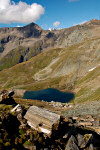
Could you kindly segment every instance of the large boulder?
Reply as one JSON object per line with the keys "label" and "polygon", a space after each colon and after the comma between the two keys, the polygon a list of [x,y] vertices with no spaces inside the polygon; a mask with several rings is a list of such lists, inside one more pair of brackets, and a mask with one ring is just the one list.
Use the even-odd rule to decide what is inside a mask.
{"label": "large boulder", "polygon": [[69,139],[65,148],[65,150],[79,150],[78,145],[76,138],[72,135],[71,136]]}
{"label": "large boulder", "polygon": [[79,134],[77,136],[78,144],[79,148],[83,143],[84,142],[83,135]]}
{"label": "large boulder", "polygon": [[60,118],[61,119],[60,115],[59,115],[44,108],[42,108],[35,106],[31,106],[26,113],[24,117],[27,121],[28,125],[32,128],[38,130],[38,131],[48,135],[51,136],[53,130],[57,130],[60,122]]}

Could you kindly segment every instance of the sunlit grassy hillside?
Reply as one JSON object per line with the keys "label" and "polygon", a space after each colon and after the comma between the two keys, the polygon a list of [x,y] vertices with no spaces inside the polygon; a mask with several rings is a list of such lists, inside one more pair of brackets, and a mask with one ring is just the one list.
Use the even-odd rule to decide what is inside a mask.
{"label": "sunlit grassy hillside", "polygon": [[100,98],[100,88],[99,84],[100,80],[100,65],[99,67],[100,61],[100,39],[98,38],[92,38],[94,39],[84,41],[82,43],[67,47],[68,48],[58,48],[50,50],[43,52],[32,58],[29,61],[18,64],[13,67],[4,70],[0,72],[0,87],[1,89],[10,88],[14,88],[30,90],[36,90],[50,88],[56,88],[65,91],[70,91],[75,93],[75,102],[81,102],[89,100],[96,100]]}

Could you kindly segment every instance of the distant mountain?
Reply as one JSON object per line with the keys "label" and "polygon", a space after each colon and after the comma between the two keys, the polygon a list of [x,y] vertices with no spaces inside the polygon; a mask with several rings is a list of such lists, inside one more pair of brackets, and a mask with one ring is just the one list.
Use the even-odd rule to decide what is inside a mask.
{"label": "distant mountain", "polygon": [[96,100],[100,99],[100,84],[99,86],[100,78],[100,20],[92,20],[83,24],[66,29],[49,31],[49,30],[45,31],[37,25],[33,23],[27,26],[19,28],[0,28],[0,33],[1,45],[0,68],[3,71],[0,71],[0,89],[10,88],[14,88],[30,90],[36,90],[50,88],[56,88],[65,91],[70,91],[75,93],[75,102],[80,102],[90,100]]}
{"label": "distant mountain", "polygon": [[66,48],[69,46],[77,44],[86,40],[91,39],[95,37],[99,37],[99,35],[100,29],[99,31],[100,25],[100,21],[98,20],[92,20],[84,24],[75,26],[70,28],[58,30],[51,30],[53,31],[45,30],[47,31],[44,30],[34,23],[32,23],[24,27],[6,28],[0,28],[0,70],[2,70],[6,68],[8,68],[24,61],[26,61],[40,53],[45,50],[48,50],[54,48]]}

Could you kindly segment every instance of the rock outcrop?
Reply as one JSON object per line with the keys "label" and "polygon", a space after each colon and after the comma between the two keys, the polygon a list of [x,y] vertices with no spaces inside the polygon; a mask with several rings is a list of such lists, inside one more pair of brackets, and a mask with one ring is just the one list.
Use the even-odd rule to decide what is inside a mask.
{"label": "rock outcrop", "polygon": [[3,90],[0,94],[0,103],[2,104],[6,104],[11,105],[9,104],[13,105],[11,104],[16,104],[16,103],[13,98],[14,92],[15,91],[11,91]]}
{"label": "rock outcrop", "polygon": [[[68,117],[62,116],[49,110],[42,107],[32,106],[25,107],[25,103],[24,105],[19,104],[14,107],[11,98],[12,98],[14,102],[13,96],[15,92],[11,91],[10,92],[5,90],[1,92],[1,101],[0,105],[6,106],[6,108],[4,112],[0,107],[0,129],[1,135],[0,133],[1,140],[2,138],[5,143],[5,138],[9,138],[5,136],[9,136],[10,140],[9,141],[13,142],[13,147],[15,144],[15,146],[19,143],[20,143],[20,147],[23,147],[23,144],[26,143],[26,148],[41,150],[50,150],[50,149],[54,150],[58,149],[59,150],[99,150],[100,148],[100,121],[99,117],[95,117],[89,114],[90,115],[80,116],[82,117],[76,116],[72,116]],[[68,110],[74,108],[74,105],[69,103],[70,104],[65,104],[50,102],[52,103],[47,103],[50,108],[50,104],[54,110],[55,106],[58,110],[58,108],[62,109],[66,107]],[[10,106],[5,104],[10,104],[13,109],[9,110],[6,109]],[[2,146],[4,150],[6,145],[2,144]],[[14,139],[14,135],[18,136],[18,137]],[[6,147],[7,148],[9,149],[9,147]],[[28,142],[28,147],[27,145]]]}
{"label": "rock outcrop", "polygon": [[[1,52],[0,59],[0,70],[1,70],[8,67],[8,68],[15,65],[16,64],[25,61],[38,54],[42,51],[47,49],[47,50],[51,48],[60,47],[64,48],[69,46],[77,44],[85,40],[85,39],[89,39],[96,35],[99,29],[100,23],[100,22],[98,19],[95,24],[93,20],[89,22],[89,24],[78,25],[70,28],[58,30],[48,31],[50,30],[44,30],[34,23],[32,23],[28,25],[23,27],[7,28],[1,28],[0,31],[0,54]],[[8,59],[13,59],[13,64],[12,62],[8,65],[3,64],[6,63],[7,63]],[[15,62],[14,60],[16,52],[17,53],[19,53],[18,58]],[[96,26],[97,30],[96,32],[95,28]],[[23,59],[20,61],[21,57]],[[93,28],[90,27],[92,26]]]}
{"label": "rock outcrop", "polygon": [[[0,136],[5,140],[5,133],[4,135],[5,129],[7,133],[11,135],[11,139],[13,143],[16,147],[19,142],[21,147],[23,142],[26,143],[26,144],[25,148],[29,149],[46,150],[74,150],[99,150],[100,148],[100,135],[98,131],[96,129],[100,127],[99,121],[92,116],[88,115],[89,116],[81,118],[79,117],[64,117],[57,114],[41,107],[33,106],[29,107],[29,109],[25,109],[24,106],[18,104],[18,105],[13,108],[9,113],[2,112],[2,114],[0,117],[0,132],[1,132]],[[12,135],[18,135],[20,136],[14,139],[14,136],[12,139]],[[95,129],[92,129],[92,125],[93,127]],[[82,125],[81,121],[82,122],[84,123]],[[45,132],[48,131],[50,132]]]}
{"label": "rock outcrop", "polygon": [[89,115],[85,116],[84,118],[76,117],[72,117],[73,123],[76,127],[78,127],[86,129],[91,130],[95,132],[100,135],[100,119],[99,118],[97,119],[98,118],[93,118],[93,116]]}

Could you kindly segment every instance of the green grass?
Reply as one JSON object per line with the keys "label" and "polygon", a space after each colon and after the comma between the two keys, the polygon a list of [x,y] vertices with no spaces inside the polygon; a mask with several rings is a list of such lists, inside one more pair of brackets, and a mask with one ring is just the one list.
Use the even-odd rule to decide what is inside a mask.
{"label": "green grass", "polygon": [[[90,72],[80,80],[77,81],[75,86],[78,88],[80,88],[80,90],[76,93],[75,98],[75,102],[77,103],[81,103],[87,101],[89,101],[100,100],[100,87],[98,86],[100,79],[100,67],[97,68],[91,72]],[[96,87],[97,85],[97,89]]]}
{"label": "green grass", "polygon": [[94,91],[91,90],[87,88],[88,89],[83,89],[79,92],[77,92],[79,93],[75,95],[75,97],[74,102],[77,103],[81,103],[85,102],[90,101],[100,100],[100,88],[98,88]]}
{"label": "green grass", "polygon": [[21,87],[23,89],[32,91],[30,90],[39,90],[49,88],[54,88],[59,89],[59,82],[61,81],[62,77],[58,77],[58,78],[49,79],[37,82],[29,84],[30,85],[25,85]]}
{"label": "green grass", "polygon": [[[21,62],[21,61],[21,57],[23,60],[22,61],[24,61],[28,60],[34,56],[35,56],[41,52],[40,48],[37,42],[35,45],[34,43],[34,46],[29,48],[29,52],[27,52],[28,48],[26,47],[19,46],[18,48],[14,49],[11,51],[5,56],[0,60],[0,70],[1,70],[12,67],[13,66]],[[3,50],[1,46],[0,48],[0,52],[4,51]]]}
{"label": "green grass", "polygon": [[25,52],[27,48],[20,47],[11,51],[5,56],[0,60],[0,70],[1,70],[12,67],[13,66],[19,63],[21,56],[24,56],[25,54]]}

